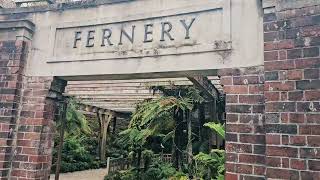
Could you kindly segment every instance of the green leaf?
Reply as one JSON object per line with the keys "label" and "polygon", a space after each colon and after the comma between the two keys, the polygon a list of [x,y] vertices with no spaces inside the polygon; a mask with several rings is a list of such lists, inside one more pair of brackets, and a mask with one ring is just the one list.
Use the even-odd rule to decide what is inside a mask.
{"label": "green leaf", "polygon": [[223,125],[219,123],[210,122],[203,125],[207,127],[208,127],[214,131],[221,137],[224,139],[225,139],[225,130]]}

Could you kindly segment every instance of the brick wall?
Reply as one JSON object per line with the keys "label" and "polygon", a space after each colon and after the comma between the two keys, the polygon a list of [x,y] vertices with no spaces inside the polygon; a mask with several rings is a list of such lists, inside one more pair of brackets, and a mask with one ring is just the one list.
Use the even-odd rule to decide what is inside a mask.
{"label": "brick wall", "polygon": [[47,178],[50,170],[52,145],[54,116],[57,104],[57,99],[63,90],[65,82],[57,79],[44,77],[24,77],[24,66],[27,53],[27,43],[23,41],[4,41],[0,43],[0,141],[1,145],[0,150],[0,175],[1,179],[8,179],[12,180],[20,178],[25,179]]}
{"label": "brick wall", "polygon": [[252,68],[232,69],[224,69],[219,71],[219,76],[221,76],[221,81],[224,91],[226,94],[226,169],[226,179],[230,180],[245,179],[264,179],[265,165],[265,147],[264,120],[263,116],[264,110],[264,74],[263,67],[250,67]]}
{"label": "brick wall", "polygon": [[64,83],[59,83],[57,79],[42,77],[25,77],[22,90],[23,98],[21,105],[21,110],[18,123],[16,143],[13,146],[15,152],[12,161],[12,166],[10,175],[10,179],[20,178],[29,179],[36,179],[38,178],[45,179],[49,176],[51,163],[51,156],[53,144],[54,129],[53,125],[58,104],[56,98],[64,86]]}
{"label": "brick wall", "polygon": [[15,135],[14,130],[15,132],[17,120],[17,113],[20,106],[21,100],[20,96],[21,92],[22,83],[22,74],[24,66],[25,56],[26,43],[22,41],[2,41],[0,44],[0,141],[1,145],[0,150],[0,177],[6,177],[9,171],[11,158],[11,152],[13,152],[12,146]]}
{"label": "brick wall", "polygon": [[265,63],[265,117],[266,123],[265,127],[266,133],[266,177],[278,179],[320,179],[320,91],[320,81],[319,77],[320,59],[319,55],[320,37],[320,6],[312,6],[303,8],[278,11],[274,13],[266,14],[264,18]]}

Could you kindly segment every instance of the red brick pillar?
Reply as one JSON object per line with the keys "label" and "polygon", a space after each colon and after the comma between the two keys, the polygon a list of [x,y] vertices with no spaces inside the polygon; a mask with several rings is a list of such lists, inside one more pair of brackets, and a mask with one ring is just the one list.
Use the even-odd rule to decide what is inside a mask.
{"label": "red brick pillar", "polygon": [[58,109],[59,100],[66,84],[64,81],[55,78],[41,77],[25,77],[24,80],[22,89],[23,99],[21,103],[21,110],[16,125],[16,129],[17,135],[12,147],[14,151],[12,159],[9,177],[12,179],[16,178],[31,179],[47,179],[50,173],[51,159],[53,144],[53,137],[55,132],[54,127],[54,123],[55,115]]}
{"label": "red brick pillar", "polygon": [[16,119],[21,101],[22,74],[23,70],[26,51],[26,42],[22,41],[9,40],[5,41],[1,41],[0,44],[0,144],[1,142],[0,151],[0,176],[2,180],[7,177],[10,167],[11,156],[13,139],[15,135],[14,131],[16,127]]}
{"label": "red brick pillar", "polygon": [[320,58],[319,54],[320,38],[320,2],[305,0],[303,1],[279,1],[272,13],[266,14],[264,18],[265,63],[265,117],[266,123],[265,127],[266,133],[266,177],[277,179],[295,179],[312,180],[320,179],[320,82],[319,78]]}
{"label": "red brick pillar", "polygon": [[53,122],[58,103],[57,102],[60,98],[66,84],[65,81],[50,77],[29,77],[25,76],[25,65],[29,48],[31,36],[34,26],[30,21],[23,20],[21,21],[5,21],[0,27],[5,29],[8,33],[8,39],[1,39],[0,42],[0,144],[0,179],[8,179],[12,180],[19,179],[48,179],[51,162],[51,154],[53,142]]}
{"label": "red brick pillar", "polygon": [[221,82],[224,86],[223,89],[226,94],[226,172],[226,180],[251,179],[264,179],[265,167],[265,148],[264,119],[263,115],[264,111],[264,73],[262,65],[261,67],[255,67],[235,69],[227,69],[219,70],[219,76],[221,76]]}

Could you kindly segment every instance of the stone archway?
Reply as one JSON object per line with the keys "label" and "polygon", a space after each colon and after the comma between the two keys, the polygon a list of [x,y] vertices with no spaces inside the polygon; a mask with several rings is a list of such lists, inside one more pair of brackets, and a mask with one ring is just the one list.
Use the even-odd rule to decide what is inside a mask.
{"label": "stone archway", "polygon": [[[1,139],[2,145],[0,155],[1,159],[0,168],[2,177],[6,178],[47,179],[50,164],[51,138],[50,129],[54,115],[55,100],[62,91],[65,82],[53,76],[67,79],[82,78],[127,78],[131,76],[140,77],[147,75],[161,77],[164,73],[199,74],[218,71],[227,94],[227,150],[226,179],[264,179],[268,178],[297,179],[319,179],[319,124],[319,15],[319,3],[311,0],[297,1],[263,1],[264,15],[262,10],[260,1],[252,0],[249,7],[259,9],[254,15],[245,13],[248,4],[236,4],[241,1],[231,0],[232,6],[219,7],[217,12],[224,8],[234,8],[240,17],[233,17],[233,25],[231,42],[226,42],[209,56],[204,52],[200,51],[185,53],[188,55],[175,54],[173,58],[161,58],[157,55],[134,58],[125,63],[126,58],[104,61],[101,57],[91,61],[92,55],[81,58],[76,52],[66,60],[53,53],[55,47],[64,52],[64,46],[57,44],[53,34],[57,33],[60,38],[77,28],[93,26],[82,22],[56,24],[59,13],[71,19],[73,13],[77,14],[110,7],[121,9],[122,3],[103,5],[92,4],[92,9],[83,10],[81,4],[68,7],[51,7],[38,10],[31,9],[1,10],[0,17],[6,21],[0,23],[1,54],[0,65],[0,92],[1,106],[0,115]],[[54,21],[53,26],[46,24],[48,20],[44,15],[47,10]],[[197,7],[201,9],[207,0],[196,1]],[[49,37],[49,46],[41,46],[41,42]],[[81,74],[86,68],[90,69],[97,67],[97,72],[92,71]],[[261,45],[261,57],[254,50]],[[264,63],[262,56],[262,46],[264,42]],[[35,23],[45,23],[37,29]],[[105,16],[94,13],[97,19]],[[231,57],[230,61],[224,61],[223,57]],[[141,66],[142,62],[139,58],[144,59],[145,66]],[[251,24],[250,20],[257,22],[256,26]],[[172,4],[178,9],[180,3]],[[95,20],[93,25],[101,26]],[[167,6],[161,4],[158,8]],[[40,27],[47,27],[40,31]],[[89,33],[89,40],[93,37]],[[164,65],[169,62],[170,67]],[[264,41],[261,39],[264,32]],[[66,73],[65,68],[71,71]],[[245,21],[238,20],[243,17]],[[46,59],[48,55],[52,59]],[[71,61],[68,65],[65,61]]]}

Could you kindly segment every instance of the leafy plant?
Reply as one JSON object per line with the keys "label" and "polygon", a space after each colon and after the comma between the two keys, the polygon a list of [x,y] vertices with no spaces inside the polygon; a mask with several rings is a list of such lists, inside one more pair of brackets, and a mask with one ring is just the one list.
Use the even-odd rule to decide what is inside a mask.
{"label": "leafy plant", "polygon": [[[194,157],[196,166],[195,170],[197,176],[205,179],[209,179],[213,177],[215,178],[213,179],[223,180],[224,178],[225,166],[224,168],[225,158],[225,154],[224,150],[214,149],[208,154],[200,152],[199,154]],[[214,131],[217,132],[218,135],[224,139],[225,139],[225,130],[223,125],[212,122],[208,122],[204,126],[208,127]]]}
{"label": "leafy plant", "polygon": [[224,125],[220,124],[221,123],[210,122],[209,123],[205,123],[204,126],[208,127],[217,133],[221,138],[225,139],[225,130]]}

